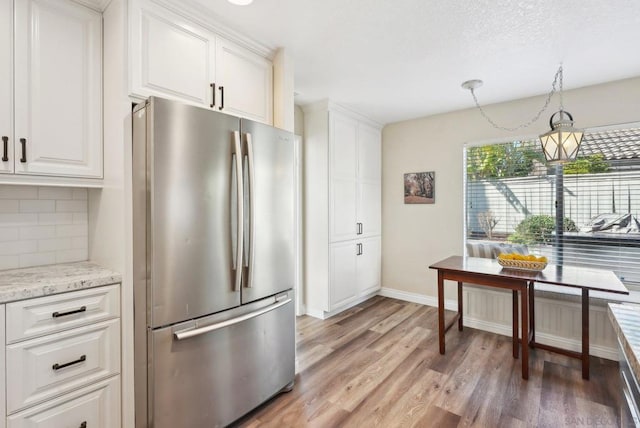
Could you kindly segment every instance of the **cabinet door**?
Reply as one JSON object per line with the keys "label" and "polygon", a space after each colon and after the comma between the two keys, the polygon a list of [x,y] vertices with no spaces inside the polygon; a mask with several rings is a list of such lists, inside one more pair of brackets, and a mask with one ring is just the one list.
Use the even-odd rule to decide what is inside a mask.
{"label": "cabinet door", "polygon": [[381,136],[380,131],[370,126],[360,123],[358,127],[358,213],[358,220],[362,225],[362,236],[371,236],[380,235],[381,231]]}
{"label": "cabinet door", "polygon": [[12,173],[14,169],[13,142],[13,44],[13,1],[9,0],[0,0],[0,109],[0,173]]}
{"label": "cabinet door", "polygon": [[358,297],[357,281],[357,260],[358,244],[354,241],[330,245],[330,310],[334,310],[354,300]]}
{"label": "cabinet door", "polygon": [[329,192],[330,196],[330,242],[336,242],[357,238],[357,220],[358,188],[357,181],[357,122],[336,113],[330,112],[329,136],[330,142],[330,175],[331,179]]}
{"label": "cabinet door", "polygon": [[374,238],[366,239],[361,241],[361,253],[357,259],[357,290],[360,297],[370,294],[380,289],[381,285],[380,277],[381,271],[381,240],[379,236]]}
{"label": "cabinet door", "polygon": [[70,0],[22,0],[15,2],[15,141],[16,156],[15,167],[16,173],[86,177],[97,178],[102,177],[102,39],[102,15]]}
{"label": "cabinet door", "polygon": [[152,95],[156,95],[201,106],[213,107],[214,102],[212,85],[215,81],[215,35],[150,0],[140,0],[132,3],[131,14],[131,47],[130,58],[132,70],[131,94],[145,98]]}
{"label": "cabinet door", "polygon": [[216,43],[216,76],[219,86],[217,108],[222,111],[236,116],[243,117],[268,124],[272,124],[273,106],[273,90],[272,63],[266,59],[225,39],[218,37]]}
{"label": "cabinet door", "polygon": [[98,382],[90,386],[50,400],[42,404],[31,407],[21,413],[13,414],[7,418],[7,423],[10,428],[51,428],[66,427],[109,428],[120,426],[120,379],[118,375],[109,379]]}

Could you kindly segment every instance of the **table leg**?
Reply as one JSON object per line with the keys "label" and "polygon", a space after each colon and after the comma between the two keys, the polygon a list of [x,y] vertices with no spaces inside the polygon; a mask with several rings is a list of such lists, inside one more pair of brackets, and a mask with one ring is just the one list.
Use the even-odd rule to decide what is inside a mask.
{"label": "table leg", "polygon": [[438,270],[438,316],[439,338],[439,350],[440,354],[445,354],[445,336],[444,313],[444,281],[442,272]]}
{"label": "table leg", "polygon": [[589,288],[583,288],[582,291],[582,378],[588,380],[590,371],[589,366],[589,294]]}
{"label": "table leg", "polygon": [[523,379],[528,379],[529,363],[528,359],[529,347],[525,345],[527,339],[529,335],[528,320],[529,322],[528,307],[528,286],[525,286],[520,289],[521,301],[521,307],[522,317],[521,321],[522,327],[522,376]]}
{"label": "table leg", "polygon": [[458,312],[459,316],[458,321],[458,330],[461,331],[463,330],[463,303],[462,286],[462,282],[458,282]]}
{"label": "table leg", "polygon": [[530,338],[527,339],[532,343],[535,343],[535,314],[534,283],[533,281],[529,283],[529,320]]}
{"label": "table leg", "polygon": [[519,334],[518,317],[518,290],[512,290],[512,338],[513,354],[513,358],[516,359],[519,357],[519,343],[518,338]]}

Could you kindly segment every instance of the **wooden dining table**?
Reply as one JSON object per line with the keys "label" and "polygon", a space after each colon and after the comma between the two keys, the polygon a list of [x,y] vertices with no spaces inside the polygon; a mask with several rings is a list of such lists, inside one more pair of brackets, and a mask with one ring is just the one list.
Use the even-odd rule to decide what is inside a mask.
{"label": "wooden dining table", "polygon": [[[625,286],[612,271],[599,269],[549,264],[543,271],[529,271],[504,268],[493,259],[457,256],[451,256],[428,267],[437,270],[438,278],[438,316],[439,348],[440,354],[445,354],[445,334],[457,321],[459,331],[463,330],[463,307],[462,294],[463,282],[477,285],[512,290],[512,335],[513,357],[519,358],[519,344],[522,343],[522,378],[528,380],[528,364],[529,347],[543,349],[580,359],[582,363],[582,379],[589,379],[589,291],[593,290],[619,294],[630,294]],[[542,283],[581,289],[581,302],[582,348],[580,353],[539,343],[535,342],[535,301],[534,296],[536,283]],[[458,306],[457,315],[445,326],[444,301],[444,280],[457,281]],[[518,339],[519,327],[519,317],[522,341]],[[521,307],[520,317],[518,307],[518,293]]]}

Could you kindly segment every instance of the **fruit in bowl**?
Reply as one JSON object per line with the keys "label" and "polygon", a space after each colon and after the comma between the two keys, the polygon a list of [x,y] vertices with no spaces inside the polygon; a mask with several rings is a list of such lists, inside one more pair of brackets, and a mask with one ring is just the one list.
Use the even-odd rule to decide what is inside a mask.
{"label": "fruit in bowl", "polygon": [[498,259],[505,260],[528,261],[533,262],[537,262],[546,263],[548,262],[547,257],[543,256],[538,257],[532,254],[526,255],[521,254],[517,253],[501,253],[498,255]]}
{"label": "fruit in bowl", "polygon": [[498,263],[504,268],[515,269],[539,272],[543,270],[547,265],[547,258],[543,256],[525,255],[514,253],[500,253],[497,258]]}

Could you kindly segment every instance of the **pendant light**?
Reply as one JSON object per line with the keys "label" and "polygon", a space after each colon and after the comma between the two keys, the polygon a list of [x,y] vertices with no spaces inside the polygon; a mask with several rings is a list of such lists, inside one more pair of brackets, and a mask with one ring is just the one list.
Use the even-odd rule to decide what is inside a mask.
{"label": "pendant light", "polygon": [[573,127],[573,116],[563,108],[563,90],[562,67],[560,67],[560,109],[551,116],[549,123],[551,130],[539,136],[546,161],[551,164],[563,164],[576,159],[583,137],[584,131]]}
{"label": "pendant light", "polygon": [[481,114],[494,128],[506,131],[512,132],[529,126],[538,120],[550,103],[552,97],[559,83],[560,109],[552,115],[549,122],[551,130],[539,136],[546,161],[551,164],[562,164],[575,159],[578,153],[584,132],[573,127],[573,116],[563,108],[563,69],[561,64],[555,75],[551,90],[548,94],[542,108],[538,111],[536,115],[527,122],[514,127],[505,127],[498,124],[491,119],[479,103],[474,90],[478,88],[483,84],[482,80],[475,79],[466,81],[462,83],[462,88],[470,91],[475,103]]}

